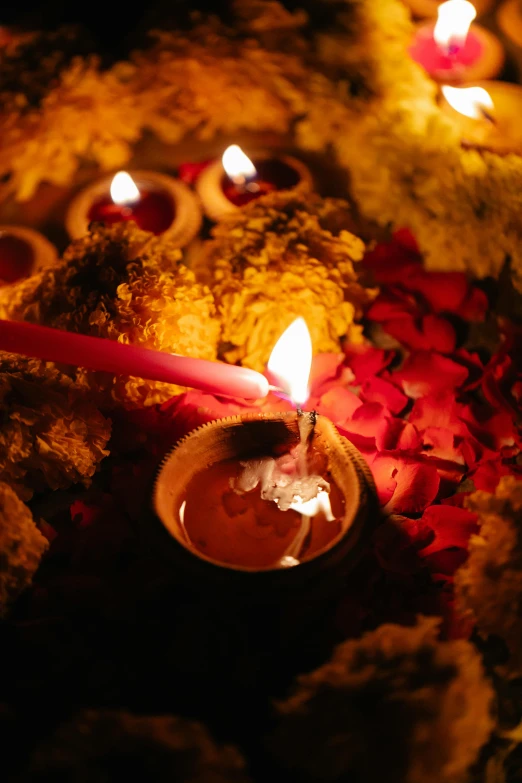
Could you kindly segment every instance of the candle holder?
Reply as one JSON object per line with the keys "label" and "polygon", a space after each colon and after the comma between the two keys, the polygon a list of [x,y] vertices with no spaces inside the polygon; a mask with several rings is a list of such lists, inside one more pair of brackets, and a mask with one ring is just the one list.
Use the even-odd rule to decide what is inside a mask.
{"label": "candle holder", "polygon": [[[226,216],[239,212],[241,208],[255,198],[271,191],[262,186],[258,192],[248,191],[249,185],[238,191],[238,197],[235,204],[227,195],[227,190],[233,189],[234,185],[227,175],[220,160],[217,160],[202,171],[196,182],[196,189],[206,214],[210,219],[217,222]],[[268,152],[252,154],[252,160],[259,174],[259,180],[268,182],[272,190],[292,190],[296,189],[310,191],[314,190],[314,180],[308,167],[300,160],[291,156],[283,155],[271,156]]]}
{"label": "candle holder", "polygon": [[[143,224],[138,223],[143,230],[151,230],[155,233],[160,233],[177,243],[180,248],[186,245],[198,234],[202,220],[201,210],[197,199],[189,188],[182,182],[164,174],[152,171],[138,170],[129,172],[140,193],[157,194],[162,197],[169,206],[170,211],[164,227],[160,225],[159,230],[152,229]],[[109,200],[110,187],[114,175],[109,175],[94,182],[75,196],[71,202],[67,211],[65,223],[71,240],[82,237],[88,232],[89,223],[93,221],[92,210],[95,205]],[[121,216],[122,220],[135,219],[130,208],[128,216]],[[155,204],[148,206],[148,213],[154,213]],[[109,222],[118,222],[113,217],[109,217]],[[99,217],[100,222],[103,222],[103,217]]]}
{"label": "candle holder", "polygon": [[[324,574],[325,580],[345,572],[356,563],[369,539],[378,518],[378,506],[372,476],[362,456],[349,441],[340,436],[334,426],[327,418],[307,413],[286,412],[273,414],[252,414],[221,419],[196,429],[180,442],[161,465],[153,490],[153,507],[158,520],[162,552],[177,562],[177,570],[189,569],[192,584],[208,584],[208,580],[235,589],[239,581],[242,591],[292,588]],[[202,553],[189,540],[181,512],[190,482],[203,470],[229,460],[255,460],[288,452],[300,443],[303,427],[308,430],[308,448],[325,460],[328,475],[340,493],[344,503],[338,535],[323,548],[290,567],[285,558],[270,567],[253,568],[221,562]],[[268,506],[271,501],[261,501]]]}
{"label": "candle holder", "polygon": [[479,24],[471,24],[465,43],[455,55],[445,54],[434,40],[435,23],[421,23],[417,27],[409,52],[413,59],[424,68],[431,78],[439,83],[454,84],[496,78],[504,68],[505,60],[504,50],[498,38]]}
{"label": "candle holder", "polygon": [[9,284],[34,274],[42,269],[53,265],[58,260],[58,252],[56,248],[47,238],[37,231],[26,226],[12,225],[0,225],[0,284]]}

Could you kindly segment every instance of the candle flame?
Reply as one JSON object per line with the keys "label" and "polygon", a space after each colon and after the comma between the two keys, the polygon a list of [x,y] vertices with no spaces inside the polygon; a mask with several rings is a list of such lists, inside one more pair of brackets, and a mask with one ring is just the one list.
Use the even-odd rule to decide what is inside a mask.
{"label": "candle flame", "polygon": [[279,385],[287,392],[294,403],[301,405],[305,403],[309,395],[308,385],[312,361],[312,346],[310,334],[303,318],[298,318],[289,326],[276,343],[268,361],[268,370],[276,378]]}
{"label": "candle flame", "polygon": [[115,204],[122,205],[133,203],[139,199],[140,195],[139,191],[132,177],[126,171],[119,171],[113,178],[110,188],[110,195],[112,200]]}
{"label": "candle flame", "polygon": [[480,119],[484,117],[484,111],[494,109],[494,103],[489,93],[483,88],[479,87],[457,88],[445,85],[440,87],[445,99],[451,107],[461,114],[474,119]]}
{"label": "candle flame", "polygon": [[449,0],[440,5],[438,9],[438,18],[433,33],[435,41],[442,49],[449,50],[455,47],[461,48],[465,44],[470,26],[476,15],[476,10],[472,3],[467,0]]}
{"label": "candle flame", "polygon": [[253,163],[250,159],[242,150],[238,145],[231,145],[224,152],[222,158],[222,164],[226,173],[233,182],[238,185],[244,185],[245,181],[257,176],[257,171]]}

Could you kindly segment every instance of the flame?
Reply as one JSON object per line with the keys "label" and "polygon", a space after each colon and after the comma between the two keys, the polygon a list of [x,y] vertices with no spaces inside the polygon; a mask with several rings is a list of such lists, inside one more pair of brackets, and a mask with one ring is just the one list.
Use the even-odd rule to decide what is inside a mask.
{"label": "flame", "polygon": [[494,103],[489,93],[483,88],[479,87],[457,88],[445,85],[440,88],[448,104],[459,113],[474,119],[480,119],[484,117],[484,110],[490,110],[494,109]]}
{"label": "flame", "polygon": [[139,199],[140,193],[132,177],[126,171],[119,171],[113,178],[110,188],[110,195],[112,200],[115,204],[122,205],[133,203]]}
{"label": "flame", "polygon": [[238,185],[243,185],[247,180],[257,176],[257,171],[253,163],[238,145],[231,145],[224,152],[222,158],[222,164],[226,173],[233,182]]}
{"label": "flame", "polygon": [[308,384],[312,361],[312,346],[310,334],[303,318],[298,318],[289,326],[276,343],[268,361],[268,369],[283,389],[287,392],[294,403],[301,405],[305,403],[309,396]]}
{"label": "flame", "polygon": [[438,18],[434,30],[433,35],[436,42],[442,49],[448,50],[454,47],[461,48],[465,44],[470,26],[476,15],[476,10],[472,3],[467,0],[449,0],[440,5],[438,9]]}

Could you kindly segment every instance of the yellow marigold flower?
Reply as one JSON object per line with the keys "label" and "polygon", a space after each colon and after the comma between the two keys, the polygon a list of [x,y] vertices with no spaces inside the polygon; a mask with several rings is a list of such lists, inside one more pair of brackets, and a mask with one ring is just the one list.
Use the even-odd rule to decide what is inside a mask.
{"label": "yellow marigold flower", "polygon": [[353,779],[373,783],[464,783],[481,749],[487,742],[494,725],[490,715],[494,690],[485,678],[479,654],[468,641],[438,642],[438,619],[422,617],[415,628],[385,625],[359,639],[341,644],[330,660],[314,672],[300,677],[292,695],[278,706],[280,719],[271,741],[271,747],[280,760],[299,777],[311,783],[339,782]]}
{"label": "yellow marigold flower", "polygon": [[34,490],[65,488],[78,481],[88,485],[100,462],[109,453],[105,448],[110,436],[111,426],[77,384],[51,364],[0,352],[0,410],[3,423],[0,434],[0,480],[12,486],[23,499],[29,499]]}
{"label": "yellow marigold flower", "polygon": [[[214,299],[208,289],[196,282],[194,274],[181,263],[181,252],[170,240],[142,232],[132,223],[121,223],[110,227],[94,226],[89,235],[72,243],[66,251],[60,264],[0,291],[0,313],[9,318],[34,322],[57,328],[142,346],[151,349],[212,360],[216,358],[220,327],[215,315]],[[181,387],[129,377],[79,370],[74,376],[77,383],[90,389],[102,405],[109,406],[120,400],[130,407],[157,404],[179,392]]]}
{"label": "yellow marigold flower", "polygon": [[35,525],[30,510],[7,484],[0,482],[0,615],[4,614],[7,607],[20,593],[30,585],[33,576],[48,545],[47,541]]}
{"label": "yellow marigold flower", "polygon": [[120,167],[131,155],[131,145],[140,137],[142,124],[135,98],[123,82],[111,71],[101,71],[99,58],[92,56],[71,56],[69,51],[76,44],[76,55],[83,49],[74,35],[68,36],[66,32],[37,35],[13,54],[0,55],[0,138],[0,176],[8,178],[4,190],[15,193],[20,201],[31,198],[42,180],[65,186],[71,182],[82,161],[93,162],[105,169]]}
{"label": "yellow marigold flower", "polygon": [[361,316],[363,307],[377,292],[360,285],[357,264],[363,257],[364,243],[347,229],[353,225],[347,202],[298,193],[277,193],[259,199],[215,227],[212,240],[195,265],[196,275],[209,283],[216,300],[223,326],[223,354],[227,359],[260,370],[264,367],[275,342],[287,326],[299,315],[305,318],[310,331],[315,352],[338,351],[342,338],[360,342],[362,330],[354,321]]}
{"label": "yellow marigold flower", "polygon": [[455,583],[457,598],[461,608],[473,616],[481,632],[486,635],[492,634],[504,640],[511,654],[511,665],[522,672],[522,482],[510,476],[502,477],[494,495],[480,490],[467,498],[466,506],[479,515],[480,532],[470,540],[469,557],[465,564],[457,571]]}

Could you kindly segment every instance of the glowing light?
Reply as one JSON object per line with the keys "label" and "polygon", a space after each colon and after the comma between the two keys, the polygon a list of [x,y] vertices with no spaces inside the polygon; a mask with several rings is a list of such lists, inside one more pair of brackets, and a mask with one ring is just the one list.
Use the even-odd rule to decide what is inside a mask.
{"label": "glowing light", "polygon": [[110,187],[110,195],[113,202],[119,205],[131,204],[139,199],[140,193],[132,177],[126,171],[121,171],[115,174]]}
{"label": "glowing light", "polygon": [[475,119],[480,119],[484,117],[485,110],[490,111],[494,108],[494,103],[489,93],[483,88],[479,87],[457,88],[445,85],[441,89],[444,97],[450,106],[458,112],[468,117]]}
{"label": "glowing light", "polygon": [[310,334],[303,318],[297,318],[286,330],[281,336],[274,347],[268,362],[268,369],[277,382],[296,404],[301,405],[305,403],[309,396],[308,385],[312,361],[312,346]]}
{"label": "glowing light", "polygon": [[224,152],[222,158],[222,164],[226,173],[233,182],[237,185],[244,185],[246,181],[257,176],[257,171],[253,163],[238,145],[231,145]]}
{"label": "glowing light", "polygon": [[472,3],[467,0],[449,0],[440,5],[438,9],[438,18],[435,26],[433,35],[436,42],[441,48],[447,51],[454,51],[462,48],[465,44],[471,23],[476,18],[476,10]]}

